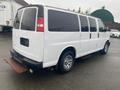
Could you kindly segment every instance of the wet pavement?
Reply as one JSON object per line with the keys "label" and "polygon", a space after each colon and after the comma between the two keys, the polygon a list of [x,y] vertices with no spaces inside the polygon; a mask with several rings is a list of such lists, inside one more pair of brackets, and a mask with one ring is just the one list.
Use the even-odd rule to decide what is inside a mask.
{"label": "wet pavement", "polygon": [[39,74],[31,75],[27,73],[23,74],[18,74],[13,71],[8,64],[7,64],[2,60],[5,58],[10,57],[9,52],[10,48],[11,50],[12,43],[11,39],[11,35],[7,33],[8,34],[1,34],[0,32],[0,90],[120,90],[120,39],[111,39],[111,41],[112,43],[108,54],[104,56],[97,54],[90,56],[86,58],[80,59],[82,60],[77,61],[75,66],[71,72],[63,75],[58,74],[53,71],[47,70],[40,71],[40,73]]}

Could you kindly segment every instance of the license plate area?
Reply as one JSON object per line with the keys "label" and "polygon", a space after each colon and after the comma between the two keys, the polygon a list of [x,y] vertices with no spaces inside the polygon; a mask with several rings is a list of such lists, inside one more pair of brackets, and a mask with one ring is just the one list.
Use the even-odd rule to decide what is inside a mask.
{"label": "license plate area", "polygon": [[24,46],[29,47],[29,39],[21,37],[20,40],[20,44]]}

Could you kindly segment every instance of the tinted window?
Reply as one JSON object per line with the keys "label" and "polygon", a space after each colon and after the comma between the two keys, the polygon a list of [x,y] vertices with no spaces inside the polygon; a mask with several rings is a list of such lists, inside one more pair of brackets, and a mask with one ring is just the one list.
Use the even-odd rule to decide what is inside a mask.
{"label": "tinted window", "polygon": [[23,10],[19,10],[16,15],[14,23],[14,27],[15,29],[19,29],[21,17]]}
{"label": "tinted window", "polygon": [[102,32],[106,31],[105,30],[105,27],[102,21],[100,20],[98,20],[99,27],[99,31]]}
{"label": "tinted window", "polygon": [[61,32],[66,31],[71,31],[69,32],[73,31],[71,32],[78,31],[79,31],[78,17],[76,16],[78,15],[63,12],[51,10],[49,10],[48,13],[48,21],[49,31],[60,31],[58,32],[63,31]]}
{"label": "tinted window", "polygon": [[84,32],[88,32],[89,30],[88,26],[88,22],[87,17],[83,16],[80,16],[81,26],[81,31]]}
{"label": "tinted window", "polygon": [[90,26],[90,31],[92,32],[96,32],[97,31],[96,20],[92,18],[89,18]]}
{"label": "tinted window", "polygon": [[34,31],[35,29],[36,15],[36,8],[27,8],[29,9],[25,9],[23,16],[21,25],[21,29],[24,30]]}

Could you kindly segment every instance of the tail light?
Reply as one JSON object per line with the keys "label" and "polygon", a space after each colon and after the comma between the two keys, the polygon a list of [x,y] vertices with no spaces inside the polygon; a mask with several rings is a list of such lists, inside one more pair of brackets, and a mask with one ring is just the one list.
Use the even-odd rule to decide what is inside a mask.
{"label": "tail light", "polygon": [[39,17],[38,19],[37,17],[37,32],[44,32],[44,18],[43,17]]}

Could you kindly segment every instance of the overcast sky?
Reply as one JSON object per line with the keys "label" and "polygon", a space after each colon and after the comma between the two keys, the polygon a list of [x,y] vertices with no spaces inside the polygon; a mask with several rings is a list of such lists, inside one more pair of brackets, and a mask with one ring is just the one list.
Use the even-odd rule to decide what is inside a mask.
{"label": "overcast sky", "polygon": [[104,6],[106,7],[106,9],[110,10],[114,16],[115,17],[115,21],[119,22],[120,24],[120,0],[24,0],[32,4],[39,4],[39,3],[52,6],[63,8],[68,9],[68,8],[72,9],[76,9],[77,11],[78,7],[81,7],[82,11],[90,10],[90,12],[92,12],[97,9],[99,9]]}

